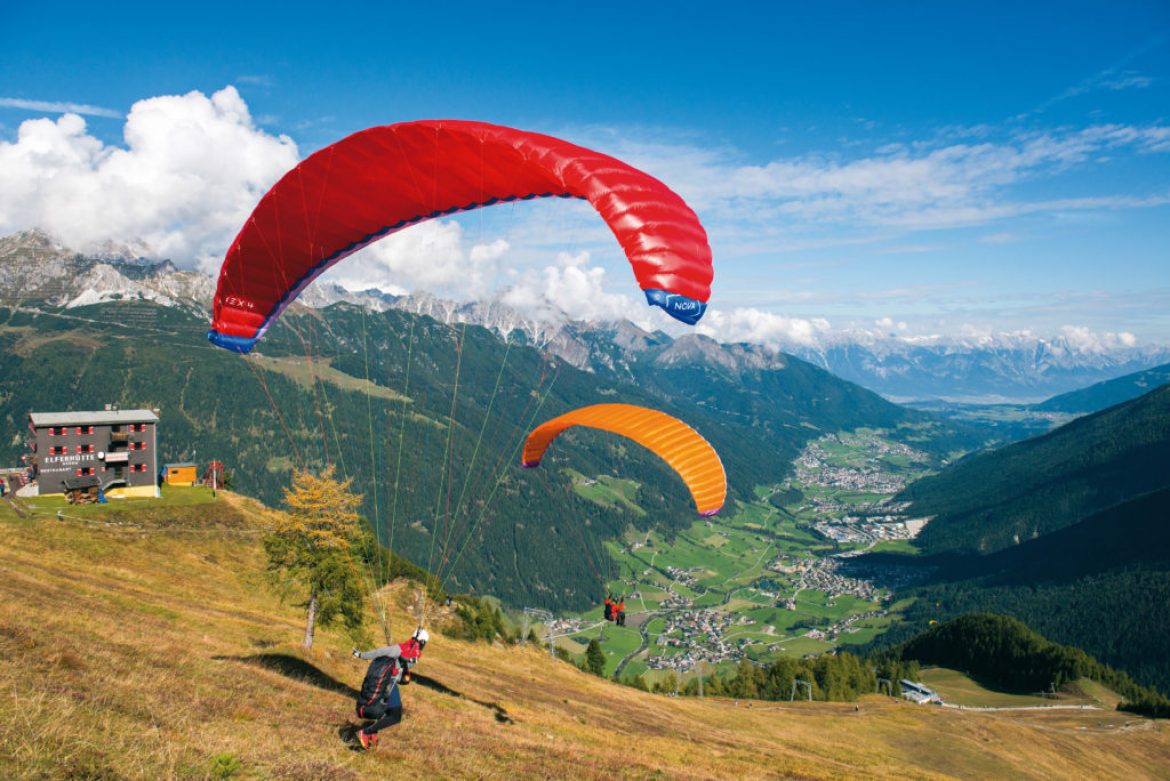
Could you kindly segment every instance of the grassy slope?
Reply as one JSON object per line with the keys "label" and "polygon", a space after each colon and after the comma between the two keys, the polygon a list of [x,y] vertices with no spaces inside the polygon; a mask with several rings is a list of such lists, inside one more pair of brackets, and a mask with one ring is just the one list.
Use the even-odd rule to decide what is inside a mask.
{"label": "grassy slope", "polygon": [[[229,497],[181,524],[143,529],[16,519],[0,504],[0,776],[7,778],[207,778],[214,754],[227,752],[241,761],[236,778],[331,779],[465,777],[745,778],[766,777],[1151,777],[1170,766],[1170,726],[1109,713],[961,713],[870,697],[859,704],[742,704],[651,696],[585,675],[535,649],[490,648],[436,636],[420,669],[420,683],[405,690],[406,720],[376,754],[354,754],[339,741],[336,731],[353,713],[349,688],[359,683],[363,669],[347,655],[349,640],[323,631],[311,656],[299,652],[300,614],[267,586],[252,521],[229,510],[253,505]],[[395,625],[405,628],[410,620],[399,611]],[[198,528],[201,517],[220,528]]]}
{"label": "grassy slope", "polygon": [[941,667],[931,667],[922,669],[918,679],[939,694],[945,702],[964,706],[985,707],[1031,707],[1057,704],[1066,705],[1102,705],[1113,708],[1119,700],[1118,696],[1102,685],[1089,679],[1081,679],[1061,690],[1057,697],[1047,698],[1039,695],[1004,692],[988,688],[961,672]]}

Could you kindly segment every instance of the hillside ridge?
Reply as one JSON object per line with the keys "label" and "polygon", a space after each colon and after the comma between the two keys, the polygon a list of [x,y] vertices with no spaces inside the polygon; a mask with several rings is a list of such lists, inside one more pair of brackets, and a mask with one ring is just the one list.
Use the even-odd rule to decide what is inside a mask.
{"label": "hillside ridge", "polygon": [[[352,639],[325,629],[310,655],[297,648],[302,618],[293,593],[282,600],[263,573],[263,560],[254,536],[173,523],[158,512],[139,517],[140,529],[0,515],[6,542],[0,549],[0,650],[0,772],[14,779],[73,777],[146,779],[212,777],[214,768],[235,767],[235,777],[342,780],[393,777],[506,778],[553,777],[602,778],[844,778],[996,778],[1155,777],[1170,761],[1170,725],[1114,714],[1058,712],[967,713],[866,696],[861,702],[768,704],[655,696],[595,678],[536,649],[471,644],[443,635],[441,619],[412,686],[404,690],[406,719],[374,754],[352,753],[336,732],[352,719],[352,692],[363,671],[348,655]],[[409,595],[395,592],[394,627],[412,625],[405,611]],[[224,494],[229,506],[252,524],[255,505]]]}

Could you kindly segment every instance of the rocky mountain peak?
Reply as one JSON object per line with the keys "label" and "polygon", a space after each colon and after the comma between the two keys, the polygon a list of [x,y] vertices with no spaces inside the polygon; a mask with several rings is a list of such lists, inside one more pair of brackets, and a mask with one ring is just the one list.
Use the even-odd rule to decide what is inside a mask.
{"label": "rocky mountain peak", "polygon": [[[1125,348],[1074,341],[1063,335],[1045,339],[1022,331],[959,341],[932,337],[913,339],[844,334],[820,346],[794,345],[783,349],[836,375],[894,399],[934,398],[971,401],[1032,401],[1170,362],[1170,349],[1163,346]],[[391,308],[429,316],[445,324],[470,323],[544,349],[580,369],[622,379],[631,379],[638,364],[650,362],[662,367],[698,365],[730,373],[787,368],[787,356],[777,349],[747,343],[727,344],[693,333],[676,339],[661,331],[649,332],[628,321],[578,322],[531,317],[496,300],[456,302],[421,291],[398,297],[378,290],[353,291],[320,279],[303,291],[297,303],[316,309],[343,303],[381,311]],[[75,307],[115,300],[145,300],[206,315],[214,294],[215,280],[204,273],[177,269],[170,260],[154,258],[142,242],[109,242],[86,254],[69,248],[42,230],[32,229],[0,238],[0,306]]]}
{"label": "rocky mountain peak", "polygon": [[23,231],[6,236],[0,237],[0,259],[22,251],[43,252],[67,252],[63,246],[42,230],[36,228],[29,230]]}
{"label": "rocky mountain peak", "polygon": [[664,367],[699,364],[720,368],[728,372],[739,373],[750,370],[783,369],[787,363],[782,353],[760,345],[744,344],[723,344],[708,336],[699,334],[688,334],[677,338],[655,358],[655,363]]}

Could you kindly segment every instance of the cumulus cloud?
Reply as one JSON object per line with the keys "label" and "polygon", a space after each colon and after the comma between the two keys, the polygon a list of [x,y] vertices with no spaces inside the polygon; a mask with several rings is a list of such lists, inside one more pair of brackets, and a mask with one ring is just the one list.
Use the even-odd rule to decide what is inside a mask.
{"label": "cumulus cloud", "polygon": [[20,124],[15,142],[0,142],[0,232],[41,227],[68,244],[81,250],[109,241],[142,240],[157,253],[188,267],[216,268],[232,237],[266,189],[298,161],[297,147],[289,137],[273,135],[257,128],[237,90],[229,86],[209,96],[199,92],[140,100],[131,107],[124,129],[125,147],[107,145],[89,133],[84,119],[76,113],[67,113],[57,119],[31,119]]}
{"label": "cumulus cloud", "polygon": [[747,342],[763,344],[780,350],[823,349],[842,344],[855,344],[896,349],[926,346],[945,346],[957,349],[1030,349],[1043,342],[1053,353],[1095,355],[1123,352],[1139,347],[1137,336],[1128,332],[1096,331],[1083,325],[1065,325],[1055,334],[1043,334],[1031,329],[1006,329],[968,322],[948,325],[944,334],[935,329],[938,323],[925,322],[914,324],[884,316],[869,324],[849,322],[834,324],[823,318],[786,317],[754,308],[746,307],[727,310],[711,309],[695,330],[723,342]]}
{"label": "cumulus cloud", "polygon": [[[978,241],[991,245],[1017,240],[1018,235],[995,223],[1022,215],[1152,207],[1170,202],[1170,192],[1104,193],[1090,191],[1043,198],[1034,182],[1072,170],[1095,170],[1105,158],[1170,152],[1170,125],[1104,125],[1040,132],[989,127],[952,129],[924,142],[880,145],[869,153],[807,154],[752,161],[738,150],[656,132],[653,138],[597,128],[567,129],[557,134],[619,156],[669,183],[699,211],[720,264],[732,264],[737,257],[768,257],[777,269],[786,256],[838,248],[842,257],[792,263],[841,263],[862,245],[885,245],[889,253],[941,252],[953,245],[934,236],[903,238],[909,234],[956,226],[992,225]],[[77,249],[135,240],[184,266],[216,270],[230,241],[263,192],[300,159],[294,141],[260,128],[235,88],[229,87],[209,95],[198,92],[145,99],[134,104],[126,118],[122,144],[107,144],[89,132],[82,114],[118,116],[100,106],[1,99],[0,104],[64,115],[22,122],[14,141],[0,141],[0,233],[40,226]],[[529,313],[585,319],[642,318],[639,324],[662,328],[668,318],[643,305],[619,246],[587,203],[558,201],[482,211],[475,232],[456,219],[429,221],[376,243],[331,270],[327,278],[348,287],[400,293],[421,288],[455,298],[483,298],[502,290],[503,300]],[[831,309],[832,295],[816,290],[766,291],[742,283],[733,291],[718,271],[715,300],[729,308],[711,310],[700,329],[722,339],[808,345],[833,335],[824,319],[788,316],[745,305]],[[927,339],[901,320],[874,320],[898,304],[922,299],[926,288],[891,279],[889,288],[848,294],[864,331]],[[1128,334],[1083,335],[1073,330],[1066,339],[1090,347],[1097,338],[1123,345]],[[239,81],[264,87],[266,76],[247,76]],[[1078,186],[1093,188],[1094,177],[1078,177]],[[1117,70],[1116,76],[1133,81],[1137,75]]]}
{"label": "cumulus cloud", "polygon": [[645,328],[654,327],[644,308],[626,295],[605,292],[606,272],[605,268],[590,265],[591,256],[587,250],[576,253],[561,252],[556,255],[556,264],[539,269],[514,272],[514,281],[500,297],[502,302],[526,314],[544,319],[603,320],[628,319]]}
{"label": "cumulus cloud", "polygon": [[352,290],[378,289],[390,293],[399,294],[418,289],[459,298],[479,298],[492,293],[500,274],[499,263],[511,247],[504,238],[466,246],[463,227],[455,221],[430,220],[394,234],[371,245],[330,269],[322,278]]}
{"label": "cumulus cloud", "polygon": [[808,319],[787,317],[753,308],[747,307],[724,311],[716,309],[709,310],[695,330],[724,342],[753,342],[779,348],[796,346],[815,347],[820,345],[824,337],[830,334],[832,328],[828,320],[821,318]]}
{"label": "cumulus cloud", "polygon": [[895,321],[891,318],[887,316],[879,319],[875,321],[875,325],[882,331],[888,334],[894,334],[898,332],[906,332],[909,327],[907,323],[903,321]]}
{"label": "cumulus cloud", "polygon": [[1134,334],[1127,332],[1114,333],[1110,332],[1093,332],[1088,327],[1067,325],[1062,327],[1061,332],[1064,341],[1072,348],[1077,351],[1087,353],[1106,353],[1121,349],[1134,348],[1137,344],[1137,340]]}

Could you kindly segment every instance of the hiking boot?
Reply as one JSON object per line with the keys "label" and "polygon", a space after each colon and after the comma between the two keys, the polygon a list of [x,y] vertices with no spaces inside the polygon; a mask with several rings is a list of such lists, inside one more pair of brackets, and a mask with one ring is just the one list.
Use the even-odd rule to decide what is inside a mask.
{"label": "hiking boot", "polygon": [[371,750],[377,746],[377,733],[369,734],[362,730],[357,731],[357,737],[361,747],[365,750]]}

